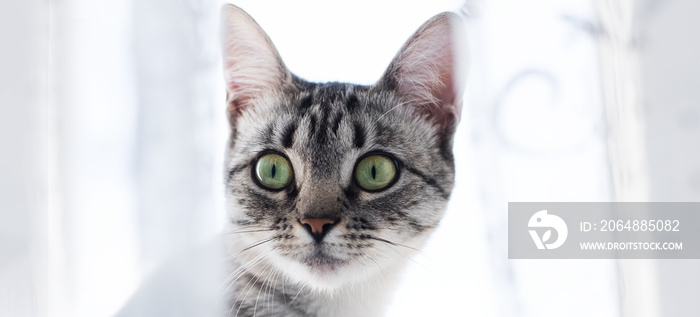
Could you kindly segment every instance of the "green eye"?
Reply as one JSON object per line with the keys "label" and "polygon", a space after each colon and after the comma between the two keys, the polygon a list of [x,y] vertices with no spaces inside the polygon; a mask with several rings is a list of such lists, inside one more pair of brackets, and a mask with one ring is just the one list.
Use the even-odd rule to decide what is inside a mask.
{"label": "green eye", "polygon": [[361,160],[357,165],[355,169],[355,178],[358,185],[362,188],[368,191],[376,191],[384,188],[391,184],[396,177],[396,164],[393,159],[382,155],[371,155]]}
{"label": "green eye", "polygon": [[293,171],[289,162],[287,159],[277,154],[266,154],[259,158],[255,167],[255,175],[260,184],[270,189],[280,189],[285,187],[290,183],[293,178]]}

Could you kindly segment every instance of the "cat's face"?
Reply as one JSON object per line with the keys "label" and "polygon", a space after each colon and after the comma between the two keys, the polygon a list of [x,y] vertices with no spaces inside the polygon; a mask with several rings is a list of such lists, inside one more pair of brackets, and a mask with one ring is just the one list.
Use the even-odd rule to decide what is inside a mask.
{"label": "cat's face", "polygon": [[227,175],[226,183],[231,251],[242,265],[248,264],[253,269],[281,272],[289,279],[316,289],[336,289],[356,280],[371,278],[383,270],[395,270],[415,248],[419,248],[441,219],[453,185],[454,171],[452,140],[460,105],[460,79],[454,72],[455,48],[452,39],[455,18],[449,15],[438,16],[424,25],[399,53],[382,80],[372,86],[333,83],[317,84],[304,81],[289,73],[268,38],[255,22],[240,9],[232,6],[224,8],[223,21],[225,75],[227,80],[229,118],[232,130],[226,161]]}

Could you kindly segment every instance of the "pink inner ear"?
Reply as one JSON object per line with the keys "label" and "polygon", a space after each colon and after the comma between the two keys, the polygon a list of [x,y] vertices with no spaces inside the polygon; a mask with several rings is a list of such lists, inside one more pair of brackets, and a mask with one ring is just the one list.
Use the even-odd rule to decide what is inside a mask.
{"label": "pink inner ear", "polygon": [[229,114],[229,116],[238,116],[242,114],[244,110],[250,106],[250,102],[251,98],[244,95],[238,95],[236,98],[232,97],[231,93],[227,91],[227,111]]}
{"label": "pink inner ear", "polygon": [[235,81],[227,82],[227,110],[230,116],[237,116],[242,114],[245,109],[249,107],[251,97],[245,94],[246,90],[244,86]]}
{"label": "pink inner ear", "polygon": [[266,94],[281,90],[285,84],[291,81],[291,77],[274,46],[267,35],[249,15],[235,6],[229,5],[222,8],[221,24],[224,70],[227,92],[227,106],[230,116],[239,115],[253,104],[254,99],[262,97]]}
{"label": "pink inner ear", "polygon": [[394,85],[397,92],[411,105],[417,108],[435,123],[443,127],[455,124],[459,117],[461,109],[462,79],[461,70],[457,69],[459,54],[460,32],[456,28],[461,27],[455,14],[443,13],[426,22],[412,37],[404,46],[392,63],[386,75]]}
{"label": "pink inner ear", "polygon": [[[461,96],[458,96],[455,88],[456,78],[456,72],[454,58],[455,57],[453,44],[450,29],[444,30],[447,35],[441,34],[436,39],[441,41],[429,47],[425,47],[431,54],[430,58],[432,62],[426,63],[433,69],[425,69],[425,71],[432,73],[435,77],[428,81],[430,92],[433,97],[429,104],[422,107],[429,117],[434,120],[441,126],[451,125],[455,123],[455,117],[459,117],[461,106]],[[421,89],[421,86],[414,87],[414,91]]]}

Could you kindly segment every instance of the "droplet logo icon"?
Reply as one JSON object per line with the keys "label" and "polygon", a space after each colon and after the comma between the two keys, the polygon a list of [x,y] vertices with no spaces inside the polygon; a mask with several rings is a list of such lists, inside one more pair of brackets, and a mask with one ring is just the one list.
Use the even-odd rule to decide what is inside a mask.
{"label": "droplet logo icon", "polygon": [[[555,249],[561,246],[565,242],[568,235],[568,228],[565,222],[559,217],[555,215],[547,213],[547,210],[541,210],[532,215],[528,222],[529,232],[538,249]],[[556,232],[557,239],[551,243],[547,243],[552,237],[552,229]],[[547,228],[540,238],[536,229],[534,228]]]}

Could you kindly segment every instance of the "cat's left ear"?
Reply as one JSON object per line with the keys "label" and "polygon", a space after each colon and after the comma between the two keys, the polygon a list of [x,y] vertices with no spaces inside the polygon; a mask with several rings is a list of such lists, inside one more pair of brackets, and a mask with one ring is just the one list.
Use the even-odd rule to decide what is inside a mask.
{"label": "cat's left ear", "polygon": [[465,80],[465,67],[466,36],[463,21],[457,14],[446,12],[435,16],[421,26],[404,45],[389,66],[383,77],[375,86],[376,88],[392,90],[407,104],[413,107],[444,130],[452,130],[458,123],[461,111]]}
{"label": "cat's left ear", "polygon": [[254,105],[256,100],[262,98],[268,94],[282,91],[292,86],[292,76],[284,64],[277,50],[268,36],[251,16],[241,9],[231,4],[225,4],[221,10],[221,40],[222,44],[224,73],[227,92],[227,104],[230,122],[234,122],[235,117],[242,114],[247,109]]}

